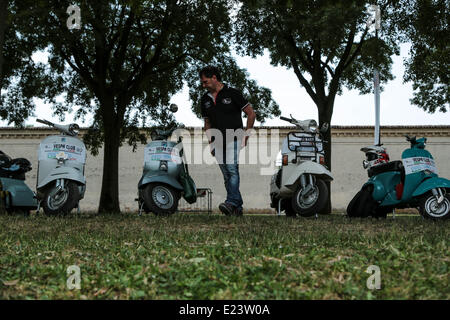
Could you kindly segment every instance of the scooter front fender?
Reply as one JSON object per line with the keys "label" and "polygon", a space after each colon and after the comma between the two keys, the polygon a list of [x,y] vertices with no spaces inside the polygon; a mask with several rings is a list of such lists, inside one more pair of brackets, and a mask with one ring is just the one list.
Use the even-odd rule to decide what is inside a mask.
{"label": "scooter front fender", "polygon": [[158,182],[162,183],[167,184],[179,190],[183,190],[183,188],[179,182],[173,177],[165,174],[160,174],[162,175],[154,175],[148,176],[150,175],[144,175],[140,180],[138,184],[138,189],[142,189],[146,185],[150,183]]}
{"label": "scooter front fender", "polygon": [[412,195],[413,197],[417,197],[435,188],[443,188],[450,189],[450,180],[443,178],[437,177],[433,177],[423,181],[416,189],[413,193]]}
{"label": "scooter front fender", "polygon": [[41,188],[58,179],[62,179],[71,180],[78,182],[83,185],[87,184],[86,183],[86,180],[81,171],[80,171],[73,167],[67,167],[69,166],[65,167],[59,167],[55,168],[37,185],[37,189],[41,189]]}
{"label": "scooter front fender", "polygon": [[288,165],[283,167],[282,178],[282,184],[286,186],[290,186],[295,184],[298,180],[302,174],[306,173],[318,176],[322,179],[326,181],[332,181],[333,177],[330,171],[323,166],[315,162],[311,161],[300,162],[298,165]]}

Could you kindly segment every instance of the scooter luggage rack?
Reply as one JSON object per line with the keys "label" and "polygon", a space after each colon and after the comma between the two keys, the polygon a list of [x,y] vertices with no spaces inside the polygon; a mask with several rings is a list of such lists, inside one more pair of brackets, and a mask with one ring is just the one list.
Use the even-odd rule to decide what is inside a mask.
{"label": "scooter luggage rack", "polygon": [[183,198],[180,199],[178,211],[181,212],[207,212],[208,214],[212,214],[212,190],[209,188],[197,188],[197,200],[194,204],[190,204],[186,202]]}
{"label": "scooter luggage rack", "polygon": [[[317,161],[317,154],[324,155],[323,145],[323,141],[317,138],[317,133],[299,132],[289,132],[287,137],[288,141],[288,146],[289,150],[294,151],[296,155],[295,162],[305,160]],[[320,143],[321,148],[319,150],[318,144]]]}

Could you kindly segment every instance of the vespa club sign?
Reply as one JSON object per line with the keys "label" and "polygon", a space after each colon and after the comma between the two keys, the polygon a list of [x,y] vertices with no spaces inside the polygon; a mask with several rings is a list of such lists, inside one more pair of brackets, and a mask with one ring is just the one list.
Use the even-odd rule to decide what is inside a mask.
{"label": "vespa club sign", "polygon": [[426,157],[409,157],[411,158],[406,158],[402,160],[405,171],[405,174],[411,174],[427,170],[433,173],[438,174],[437,169],[435,165],[435,163],[433,159]]}
{"label": "vespa club sign", "polygon": [[151,146],[145,148],[144,158],[144,162],[155,161],[165,160],[174,162],[178,164],[182,162],[182,160],[180,156],[179,149],[173,147],[163,146]]}
{"label": "vespa club sign", "polygon": [[64,152],[67,156],[67,160],[72,161],[76,161],[81,163],[85,163],[86,157],[86,151],[84,147],[74,145],[70,144],[60,143],[49,143],[45,144],[41,144],[39,160],[56,159],[58,153]]}

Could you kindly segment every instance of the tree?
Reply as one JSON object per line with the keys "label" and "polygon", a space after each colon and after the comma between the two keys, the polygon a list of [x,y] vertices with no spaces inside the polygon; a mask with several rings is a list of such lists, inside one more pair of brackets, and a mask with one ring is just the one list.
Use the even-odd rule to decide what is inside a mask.
{"label": "tree", "polygon": [[[99,212],[120,212],[118,196],[118,176],[119,148],[125,140],[135,147],[138,142],[145,143],[147,137],[139,132],[139,125],[144,126],[149,118],[161,123],[172,119],[166,108],[172,95],[182,88],[183,80],[198,79],[196,72],[199,66],[212,61],[222,61],[233,64],[228,58],[231,27],[228,13],[230,8],[226,0],[177,1],[173,0],[159,1],[114,0],[106,1],[77,1],[80,20],[75,9],[68,10],[66,1],[51,0],[34,4],[30,2],[30,11],[40,14],[36,24],[39,29],[39,40],[47,45],[48,65],[43,82],[45,101],[53,103],[56,113],[62,117],[76,107],[76,117],[82,118],[88,113],[94,114],[94,122],[84,139],[94,155],[102,145],[104,150],[103,176],[99,207]],[[260,88],[262,101],[254,105],[271,105],[276,113],[276,105],[271,101],[270,94],[266,89]],[[242,75],[245,71],[232,67],[233,72]],[[57,97],[62,95],[64,103],[57,102]],[[234,84],[244,86],[242,81]]]}
{"label": "tree", "polygon": [[[400,53],[390,27],[386,28],[385,17],[390,13],[386,10],[388,2],[377,1],[381,7],[383,26],[377,38],[366,23],[369,18],[366,1],[306,0],[291,1],[259,0],[252,1],[238,1],[239,9],[236,17],[235,36],[239,53],[255,57],[262,54],[266,50],[270,51],[271,64],[284,66],[293,70],[299,80],[300,86],[304,88],[316,105],[318,110],[319,126],[325,122],[331,123],[336,95],[342,93],[342,88],[356,89],[363,93],[369,93],[372,89],[373,72],[376,66],[381,72],[380,81],[385,83],[393,78],[390,71],[392,62],[391,55]],[[325,156],[326,164],[331,170],[331,129],[326,132]],[[332,210],[330,203],[326,211]]]}
{"label": "tree", "polygon": [[448,0],[410,0],[406,1],[400,1],[397,20],[402,32],[406,38],[405,40],[411,42],[410,55],[409,59],[405,62],[406,68],[404,76],[404,82],[412,82],[414,91],[414,97],[410,100],[412,104],[416,105],[428,112],[433,113],[437,110],[445,112],[449,109],[450,95],[450,48],[448,39],[450,31],[449,28],[450,17]]}
{"label": "tree", "polygon": [[42,93],[42,89],[40,85],[42,78],[43,68],[43,64],[35,63],[32,58],[33,51],[41,50],[45,47],[38,40],[37,36],[38,32],[30,26],[30,22],[34,17],[29,10],[27,0],[0,0],[0,90],[2,90],[0,97],[0,119],[7,120],[9,124],[13,123],[17,126],[22,126],[25,119],[31,115],[34,107],[33,97],[39,97]]}
{"label": "tree", "polygon": [[[8,5],[8,1],[6,0],[0,0],[0,48],[3,48],[4,41],[5,37],[5,33],[7,24],[7,19],[8,13],[7,9]],[[4,62],[3,49],[1,49],[0,52],[0,89],[2,86],[3,73],[2,71]]]}

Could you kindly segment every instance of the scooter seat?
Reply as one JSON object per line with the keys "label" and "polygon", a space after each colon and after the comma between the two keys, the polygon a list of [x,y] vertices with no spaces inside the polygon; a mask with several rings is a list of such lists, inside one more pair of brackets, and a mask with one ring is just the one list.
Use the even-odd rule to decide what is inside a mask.
{"label": "scooter seat", "polygon": [[404,169],[402,161],[396,160],[398,161],[394,161],[386,163],[385,163],[372,167],[368,170],[368,173],[369,177],[383,173],[387,172],[396,171],[400,172],[403,177],[404,173]]}
{"label": "scooter seat", "polygon": [[0,177],[15,179],[21,180],[25,180],[25,173],[31,170],[32,169],[31,164],[27,159],[23,158],[17,158],[7,162],[0,163]]}
{"label": "scooter seat", "polygon": [[4,167],[9,166],[10,162],[12,161],[11,157],[10,157],[0,150],[0,168],[6,166]]}

